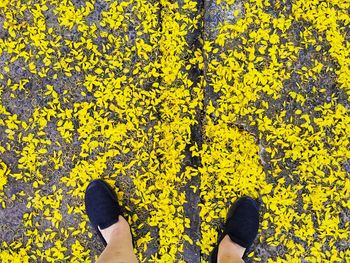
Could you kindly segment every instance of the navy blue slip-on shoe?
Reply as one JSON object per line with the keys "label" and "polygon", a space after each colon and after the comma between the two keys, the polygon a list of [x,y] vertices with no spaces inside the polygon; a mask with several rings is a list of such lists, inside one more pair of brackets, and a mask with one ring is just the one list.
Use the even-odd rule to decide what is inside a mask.
{"label": "navy blue slip-on shoe", "polygon": [[226,223],[225,223],[223,232],[219,236],[217,244],[210,256],[210,263],[217,263],[218,247],[223,238],[227,235],[229,235],[230,239],[237,244],[245,248],[245,255],[252,244],[257,235],[259,226],[259,204],[254,199],[250,197],[244,196],[235,201],[232,205],[228,212]]}
{"label": "navy blue slip-on shoe", "polygon": [[105,181],[99,179],[91,182],[88,186],[85,193],[85,204],[86,212],[92,225],[96,230],[105,246],[108,245],[98,228],[104,229],[112,225],[118,221],[118,217],[122,214],[117,198],[116,194],[113,190]]}

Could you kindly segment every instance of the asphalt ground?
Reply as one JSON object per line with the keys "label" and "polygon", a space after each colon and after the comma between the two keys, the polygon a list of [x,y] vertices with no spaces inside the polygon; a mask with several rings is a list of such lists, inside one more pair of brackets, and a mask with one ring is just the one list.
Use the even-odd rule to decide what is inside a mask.
{"label": "asphalt ground", "polygon": [[92,262],[104,250],[97,235],[90,227],[84,206],[84,191],[91,180],[101,178],[109,182],[116,190],[125,215],[131,226],[135,243],[135,252],[141,262],[206,262],[224,222],[228,208],[239,196],[248,195],[257,199],[261,205],[259,236],[245,258],[245,262],[347,262],[350,257],[350,147],[349,143],[350,125],[350,25],[350,1],[233,1],[114,1],[2,0],[0,7],[0,262]]}

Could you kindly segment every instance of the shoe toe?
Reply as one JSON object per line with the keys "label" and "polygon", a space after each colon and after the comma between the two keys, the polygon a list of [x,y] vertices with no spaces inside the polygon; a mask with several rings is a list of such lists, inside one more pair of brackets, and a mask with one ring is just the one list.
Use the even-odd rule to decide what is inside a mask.
{"label": "shoe toe", "polygon": [[229,216],[225,227],[225,231],[230,237],[234,242],[246,248],[250,247],[256,236],[258,232],[259,224],[259,204],[253,198],[249,197],[241,197],[233,206],[231,210],[230,216]]}
{"label": "shoe toe", "polygon": [[251,197],[247,196],[244,196],[242,197],[238,200],[240,204],[246,207],[247,208],[251,207],[252,208],[256,209],[257,211],[259,208],[259,204],[256,200]]}
{"label": "shoe toe", "polygon": [[102,180],[93,180],[88,186],[86,190],[85,197],[85,206],[87,214],[92,224],[96,227],[98,226],[102,229],[106,228],[111,225],[118,221],[118,217],[121,213],[115,193],[112,189],[110,189],[109,185]]}

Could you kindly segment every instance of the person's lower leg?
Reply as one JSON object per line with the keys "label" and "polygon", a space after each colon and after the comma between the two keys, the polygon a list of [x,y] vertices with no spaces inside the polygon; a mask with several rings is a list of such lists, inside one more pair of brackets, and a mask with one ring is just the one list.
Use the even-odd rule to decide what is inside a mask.
{"label": "person's lower leg", "polygon": [[106,247],[98,259],[97,263],[131,263],[138,262],[133,250],[132,238],[129,225],[127,221],[120,215],[118,222],[107,228],[100,230],[107,243]]}
{"label": "person's lower leg", "polygon": [[245,263],[242,259],[245,249],[239,245],[233,242],[228,235],[226,235],[219,245],[218,256],[217,261],[218,259],[218,263]]}

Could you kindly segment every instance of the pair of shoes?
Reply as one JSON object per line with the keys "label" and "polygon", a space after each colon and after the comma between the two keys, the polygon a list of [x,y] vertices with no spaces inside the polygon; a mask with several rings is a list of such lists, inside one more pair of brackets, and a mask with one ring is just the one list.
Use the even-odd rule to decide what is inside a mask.
{"label": "pair of shoes", "polygon": [[105,181],[99,179],[91,182],[88,186],[85,193],[85,204],[86,212],[89,218],[90,222],[95,229],[99,235],[105,247],[107,244],[106,240],[103,237],[99,229],[104,229],[118,222],[118,217],[122,214],[117,198],[116,194],[113,190]]}
{"label": "pair of shoes", "polygon": [[[217,262],[218,247],[222,239],[228,234],[232,241],[245,248],[247,252],[257,235],[259,224],[259,208],[257,202],[253,199],[249,197],[240,197],[231,207],[228,214],[223,233],[219,237],[217,245],[214,249],[210,257],[210,262],[214,263]],[[106,247],[107,244],[98,228],[105,229],[117,222],[118,222],[118,218],[122,213],[115,193],[113,190],[105,181],[99,179],[91,182],[86,189],[85,198],[85,203],[86,211],[92,225],[100,236],[103,243]]]}
{"label": "pair of shoes", "polygon": [[219,236],[218,241],[216,246],[212,252],[209,261],[212,263],[216,263],[218,254],[219,244],[227,234],[233,242],[237,244],[246,249],[244,255],[246,253],[252,244],[257,235],[259,226],[259,205],[254,199],[250,197],[244,196],[235,201],[232,205],[228,212],[226,222],[224,226],[223,233]]}

